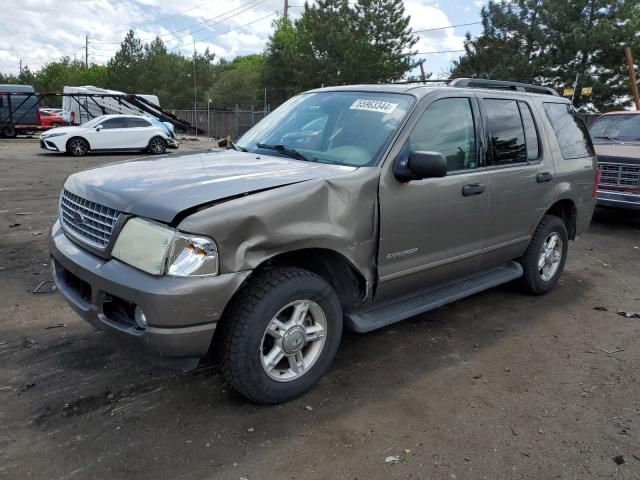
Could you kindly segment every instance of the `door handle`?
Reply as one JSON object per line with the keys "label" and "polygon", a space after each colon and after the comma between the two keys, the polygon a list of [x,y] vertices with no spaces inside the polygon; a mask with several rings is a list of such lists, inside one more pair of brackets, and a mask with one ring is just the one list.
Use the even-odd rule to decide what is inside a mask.
{"label": "door handle", "polygon": [[470,196],[482,194],[485,190],[485,186],[482,184],[475,183],[473,184],[468,184],[463,186],[462,193],[463,196]]}
{"label": "door handle", "polygon": [[536,179],[538,183],[545,183],[550,181],[554,178],[551,172],[543,172],[537,174]]}

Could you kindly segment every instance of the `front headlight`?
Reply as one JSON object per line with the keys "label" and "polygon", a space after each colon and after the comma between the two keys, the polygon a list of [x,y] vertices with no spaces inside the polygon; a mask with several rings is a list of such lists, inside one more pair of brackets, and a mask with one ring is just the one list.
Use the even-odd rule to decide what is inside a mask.
{"label": "front headlight", "polygon": [[218,253],[217,246],[214,241],[206,237],[184,233],[157,223],[137,218],[131,218],[126,224],[118,236],[112,251],[114,257],[128,264],[153,275],[166,275],[183,277],[214,275],[218,275]]}
{"label": "front headlight", "polygon": [[50,134],[43,134],[43,139],[53,138],[54,137],[66,135],[66,133],[52,133]]}

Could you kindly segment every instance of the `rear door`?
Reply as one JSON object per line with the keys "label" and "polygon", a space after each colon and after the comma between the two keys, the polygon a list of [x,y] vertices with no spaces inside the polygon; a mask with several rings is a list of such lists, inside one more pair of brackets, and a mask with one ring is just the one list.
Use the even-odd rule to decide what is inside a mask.
{"label": "rear door", "polygon": [[143,118],[134,118],[128,117],[126,121],[128,128],[129,143],[131,148],[146,148],[150,139],[155,133],[150,122]]}
{"label": "rear door", "polygon": [[524,252],[537,223],[542,215],[553,202],[556,195],[555,188],[555,169],[553,159],[548,146],[543,144],[540,132],[541,120],[532,103],[524,97],[500,98],[479,92],[479,99],[488,137],[487,165],[491,180],[489,215],[487,230],[488,247],[483,260],[486,267],[516,258]]}
{"label": "rear door", "polygon": [[[479,141],[481,128],[476,98],[473,93],[433,92],[425,98],[419,114],[410,121],[384,166],[380,187],[380,237],[378,261],[379,284],[376,298],[381,300],[419,290],[472,273],[480,268],[481,251],[486,242],[486,226],[489,196],[488,175],[482,163],[482,150]],[[393,174],[393,166],[399,158],[417,150],[441,152],[447,158],[449,171],[446,177],[400,182]]]}

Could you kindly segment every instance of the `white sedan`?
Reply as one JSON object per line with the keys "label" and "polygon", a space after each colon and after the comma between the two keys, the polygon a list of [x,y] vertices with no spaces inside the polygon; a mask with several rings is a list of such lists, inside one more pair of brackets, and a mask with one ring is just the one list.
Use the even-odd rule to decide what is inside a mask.
{"label": "white sedan", "polygon": [[55,128],[47,131],[40,136],[40,147],[49,151],[64,152],[74,156],[82,156],[89,152],[106,151],[127,151],[132,150],[147,151],[153,154],[163,154],[167,148],[177,148],[178,144],[172,130],[162,123],[154,119],[131,115],[104,115],[95,118],[79,126],[72,126]]}

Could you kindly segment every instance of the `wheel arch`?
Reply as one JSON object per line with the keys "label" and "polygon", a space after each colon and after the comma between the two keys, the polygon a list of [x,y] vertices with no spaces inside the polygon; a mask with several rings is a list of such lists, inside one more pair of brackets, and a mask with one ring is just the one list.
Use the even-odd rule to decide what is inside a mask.
{"label": "wheel arch", "polygon": [[544,214],[554,215],[562,219],[567,229],[569,239],[575,241],[577,224],[577,208],[575,202],[568,198],[558,200],[545,211]]}
{"label": "wheel arch", "polygon": [[366,298],[368,294],[367,281],[365,275],[360,271],[341,253],[325,248],[303,248],[278,254],[264,260],[240,286],[227,304],[221,316],[213,336],[208,356],[215,358],[222,350],[221,343],[227,327],[228,310],[240,293],[251,281],[253,277],[266,269],[277,267],[299,267],[315,273],[325,279],[335,290],[344,311]]}

